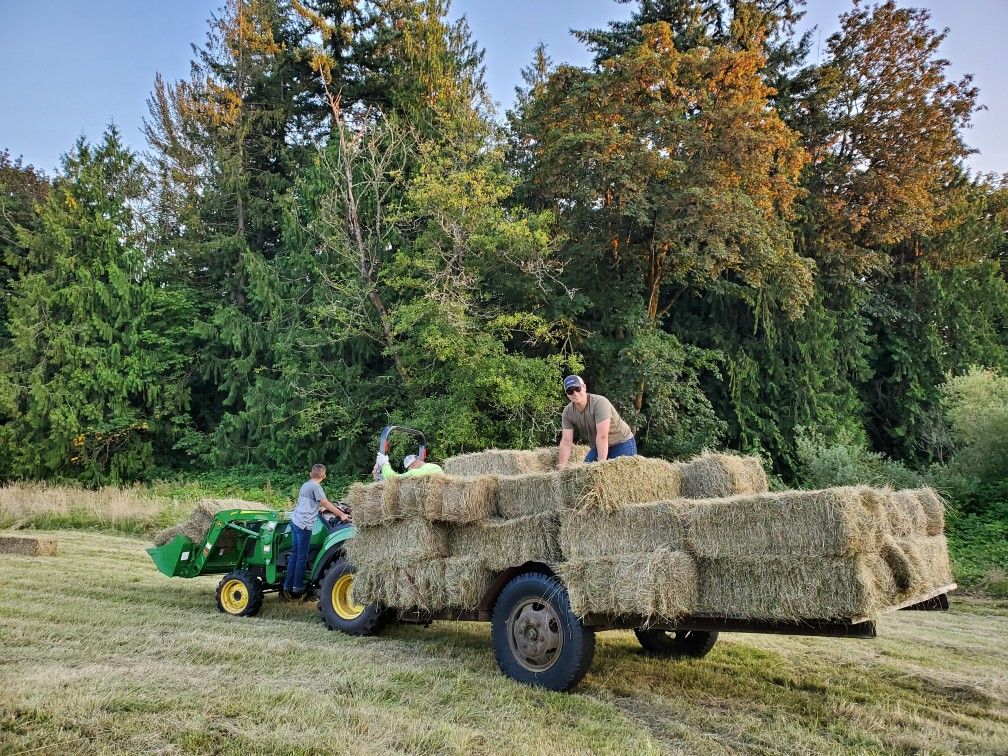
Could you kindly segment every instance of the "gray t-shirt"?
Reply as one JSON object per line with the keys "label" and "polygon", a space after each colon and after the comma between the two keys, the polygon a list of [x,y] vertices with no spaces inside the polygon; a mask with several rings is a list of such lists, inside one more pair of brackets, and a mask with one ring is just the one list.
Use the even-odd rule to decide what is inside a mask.
{"label": "gray t-shirt", "polygon": [[326,498],[324,491],[320,483],[314,480],[309,480],[301,486],[297,503],[291,518],[294,526],[311,529],[318,514],[321,501]]}

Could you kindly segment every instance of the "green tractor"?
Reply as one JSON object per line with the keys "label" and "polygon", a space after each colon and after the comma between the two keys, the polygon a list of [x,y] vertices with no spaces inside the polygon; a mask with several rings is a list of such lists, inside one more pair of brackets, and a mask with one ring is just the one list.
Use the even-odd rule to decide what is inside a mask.
{"label": "green tractor", "polygon": [[[288,514],[267,510],[235,508],[217,512],[205,539],[195,544],[188,535],[180,534],[165,544],[147,550],[157,568],[166,576],[190,578],[205,575],[223,574],[216,590],[217,605],[220,611],[237,616],[254,616],[259,612],[267,593],[282,594],[288,559],[292,548],[291,524]],[[388,614],[382,607],[355,604],[351,594],[354,568],[346,559],[345,544],[358,531],[353,524],[341,522],[332,516],[320,515],[315,521],[310,542],[305,580],[308,593],[317,591],[322,619],[328,627],[355,635],[374,634],[384,624]],[[425,438],[421,432],[396,426],[388,426],[382,430],[379,449],[388,453],[391,434],[397,432],[415,436],[419,446],[418,457],[426,459]]]}

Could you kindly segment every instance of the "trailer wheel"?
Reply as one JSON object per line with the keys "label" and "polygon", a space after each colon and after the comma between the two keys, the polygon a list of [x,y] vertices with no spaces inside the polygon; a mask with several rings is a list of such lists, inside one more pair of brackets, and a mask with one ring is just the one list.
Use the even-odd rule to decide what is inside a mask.
{"label": "trailer wheel", "polygon": [[718,638],[718,631],[671,631],[654,628],[633,630],[643,649],[650,655],[667,658],[702,658],[711,651]]}
{"label": "trailer wheel", "polygon": [[595,645],[594,629],[583,626],[578,617],[571,611],[567,591],[557,578],[538,573],[525,573],[514,578],[503,588],[494,605],[491,634],[497,664],[503,673],[520,682],[557,691],[567,691],[583,678],[592,662]]}
{"label": "trailer wheel", "polygon": [[259,579],[251,574],[246,570],[237,570],[225,575],[217,586],[216,593],[217,604],[219,611],[235,616],[254,616],[260,611],[264,597],[263,586]]}
{"label": "trailer wheel", "polygon": [[344,559],[334,559],[325,569],[319,588],[319,608],[324,622],[330,630],[339,630],[345,633],[359,636],[376,634],[384,626],[387,616],[383,608],[375,604],[367,605],[355,604],[352,595],[353,576],[356,569]]}

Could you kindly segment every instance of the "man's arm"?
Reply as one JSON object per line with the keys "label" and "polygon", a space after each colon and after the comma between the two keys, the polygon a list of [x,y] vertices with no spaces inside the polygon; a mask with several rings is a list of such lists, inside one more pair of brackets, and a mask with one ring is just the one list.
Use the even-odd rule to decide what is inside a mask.
{"label": "man's arm", "polygon": [[571,457],[573,445],[573,428],[569,429],[562,429],[562,433],[558,453],[558,468],[562,468],[566,466]]}
{"label": "man's arm", "polygon": [[608,457],[608,436],[612,418],[597,422],[596,427],[596,433],[595,446],[597,454],[597,461],[606,461]]}

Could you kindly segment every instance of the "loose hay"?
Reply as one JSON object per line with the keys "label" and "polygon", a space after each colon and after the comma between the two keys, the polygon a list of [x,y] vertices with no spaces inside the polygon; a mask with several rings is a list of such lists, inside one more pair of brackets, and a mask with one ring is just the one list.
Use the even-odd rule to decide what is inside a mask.
{"label": "loose hay", "polygon": [[503,476],[499,478],[499,488],[497,502],[497,514],[504,518],[514,518],[558,510],[561,504],[560,493],[560,474],[556,472],[536,473],[518,476]]}
{"label": "loose hay", "polygon": [[215,517],[218,512],[231,509],[236,509],[260,511],[271,511],[271,506],[258,502],[252,502],[234,499],[206,499],[199,501],[187,521],[158,532],[154,538],[154,546],[161,546],[167,543],[180,534],[184,535],[196,544],[200,544],[206,539]]}
{"label": "loose hay", "polygon": [[506,520],[496,518],[468,525],[452,527],[448,532],[449,551],[452,556],[478,558],[487,569],[498,571],[530,561],[550,563],[558,562],[563,558],[559,543],[559,522],[555,513],[545,513]]}
{"label": "loose hay", "polygon": [[[493,449],[453,456],[444,461],[443,468],[446,474],[465,476],[500,475],[519,475],[557,470],[559,447],[554,446],[528,450],[505,450]],[[569,464],[576,465],[581,464],[588,451],[588,446],[574,445]]]}
{"label": "loose hay", "polygon": [[829,619],[871,617],[894,603],[893,598],[899,594],[890,569],[884,560],[876,555],[859,555],[854,557],[782,558],[777,557],[710,559],[698,559],[699,583],[697,612],[721,617],[780,620]]}
{"label": "loose hay", "polygon": [[416,518],[400,520],[378,527],[361,527],[351,540],[347,541],[347,555],[351,562],[361,568],[378,564],[393,566],[406,566],[429,560],[442,558],[448,555],[447,540],[444,527]]}
{"label": "loose hay", "polygon": [[697,573],[695,561],[686,552],[660,549],[653,552],[628,554],[581,560],[574,560],[558,565],[558,569],[567,588],[572,610],[581,617],[587,614],[638,615],[654,620],[674,620],[695,611],[697,599]]}
{"label": "loose hay", "polygon": [[472,523],[490,517],[496,509],[498,489],[498,480],[496,476],[466,477],[439,475],[413,479],[418,482],[426,479],[431,487],[423,496],[423,514],[428,520],[464,524]]}
{"label": "loose hay", "polygon": [[661,549],[679,550],[686,548],[686,516],[697,502],[679,499],[673,501],[629,504],[612,511],[580,510],[565,510],[560,515],[560,545],[565,560],[584,559],[654,551]]}
{"label": "loose hay", "polygon": [[688,515],[687,531],[691,554],[708,559],[771,556],[776,558],[834,556],[878,552],[882,530],[882,517],[872,490],[865,487],[844,487],[817,491],[795,491],[738,496],[701,501]]}
{"label": "loose hay", "polygon": [[698,499],[721,498],[744,493],[760,493],[768,491],[768,480],[761,460],[754,456],[741,456],[726,454],[707,453],[683,463],[677,463],[682,475],[682,497]]}
{"label": "loose hay", "polygon": [[57,541],[52,539],[16,536],[0,536],[0,553],[24,556],[57,556]]}
{"label": "loose hay", "polygon": [[610,510],[625,504],[675,499],[681,495],[683,479],[680,469],[667,461],[639,456],[629,456],[598,463],[590,463],[562,470],[560,474],[560,494],[563,507],[571,509],[589,509]]}

